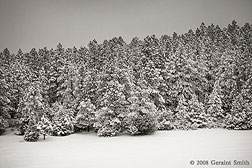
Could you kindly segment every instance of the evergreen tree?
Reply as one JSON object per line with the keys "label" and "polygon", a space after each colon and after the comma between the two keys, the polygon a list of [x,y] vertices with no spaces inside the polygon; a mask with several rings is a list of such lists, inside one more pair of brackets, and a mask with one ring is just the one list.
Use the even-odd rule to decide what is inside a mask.
{"label": "evergreen tree", "polygon": [[6,119],[4,119],[1,115],[0,117],[0,135],[4,133],[6,128],[7,128],[9,124],[8,123]]}
{"label": "evergreen tree", "polygon": [[170,130],[174,129],[173,122],[174,124],[173,114],[171,110],[165,111],[167,110],[163,110],[163,111],[158,112],[157,121],[157,126],[158,130]]}
{"label": "evergreen tree", "polygon": [[118,118],[118,114],[116,114],[116,112],[111,110],[107,107],[104,107],[97,111],[96,116],[96,121],[94,124],[95,130],[97,131],[97,135],[100,136],[115,136],[119,134],[122,128],[120,119]]}
{"label": "evergreen tree", "polygon": [[76,117],[75,121],[75,125],[77,128],[90,130],[90,128],[92,128],[95,121],[95,109],[96,109],[94,105],[92,104],[90,100],[86,100],[88,101],[83,101],[80,103],[79,110]]}
{"label": "evergreen tree", "polygon": [[252,85],[252,81],[250,78],[244,85],[240,94],[238,94],[232,104],[232,106],[231,113],[227,115],[226,120],[226,127],[230,129],[251,129],[252,127]]}
{"label": "evergreen tree", "polygon": [[[20,117],[18,125],[16,134],[21,135],[23,135],[28,128],[29,130],[28,126],[32,128],[31,124],[37,124],[43,113],[44,113],[45,107],[44,101],[41,93],[42,91],[41,87],[39,82],[34,82],[29,85],[26,90],[26,94],[23,98],[21,102],[19,103],[18,112],[19,112],[21,117]],[[30,120],[34,120],[32,121],[30,123]]]}
{"label": "evergreen tree", "polygon": [[38,141],[39,137],[39,131],[37,127],[37,120],[34,114],[30,114],[29,119],[29,121],[26,129],[24,135],[24,140],[26,141],[33,142]]}
{"label": "evergreen tree", "polygon": [[77,75],[76,70],[72,64],[65,63],[65,64],[62,69],[63,69],[61,74],[60,75],[57,79],[57,98],[58,102],[67,108],[71,108],[74,109],[76,104],[76,99],[74,93],[75,90],[79,88],[75,88],[74,81],[75,83],[76,73]]}
{"label": "evergreen tree", "polygon": [[74,132],[74,121],[73,114],[74,114],[73,110],[65,108],[64,106],[57,103],[54,103],[52,107],[53,114],[52,115],[52,135],[55,136],[63,136],[71,134]]}
{"label": "evergreen tree", "polygon": [[207,126],[207,121],[205,112],[203,104],[199,102],[197,97],[193,91],[193,89],[192,91],[189,84],[188,86],[184,86],[183,92],[181,93],[178,105],[176,109],[174,127],[177,129],[184,129],[182,130],[192,129],[203,128]]}
{"label": "evergreen tree", "polygon": [[0,116],[3,117],[2,120],[4,119],[8,119],[11,118],[10,114],[10,110],[12,109],[10,105],[11,102],[10,101],[8,97],[9,97],[9,91],[10,87],[8,83],[6,82],[5,77],[4,69],[1,69],[0,67]]}
{"label": "evergreen tree", "polygon": [[11,64],[11,60],[12,60],[10,52],[8,49],[9,48],[5,48],[2,54],[1,53],[1,58],[2,62],[1,60],[1,66],[7,66]]}
{"label": "evergreen tree", "polygon": [[141,107],[137,110],[139,111],[132,112],[127,115],[124,120],[124,124],[126,129],[126,131],[132,135],[145,135],[153,133],[156,129],[157,128],[155,114],[146,109],[142,107]]}
{"label": "evergreen tree", "polygon": [[209,126],[212,127],[220,127],[223,122],[224,117],[224,112],[222,108],[222,104],[221,89],[219,84],[219,80],[218,79],[215,83],[214,88],[210,96],[209,95],[209,100],[207,106],[207,113],[209,116]]}
{"label": "evergreen tree", "polygon": [[144,135],[153,133],[157,128],[156,111],[157,113],[156,107],[148,98],[148,93],[145,95],[132,95],[128,100],[130,103],[129,107],[129,111],[123,120],[123,124],[125,128],[126,132],[130,133],[132,135]]}
{"label": "evergreen tree", "polygon": [[42,134],[44,138],[45,141],[45,136],[48,135],[50,135],[52,131],[53,127],[52,129],[52,123],[49,118],[45,115],[43,115],[37,125],[37,129],[39,130],[40,134]]}

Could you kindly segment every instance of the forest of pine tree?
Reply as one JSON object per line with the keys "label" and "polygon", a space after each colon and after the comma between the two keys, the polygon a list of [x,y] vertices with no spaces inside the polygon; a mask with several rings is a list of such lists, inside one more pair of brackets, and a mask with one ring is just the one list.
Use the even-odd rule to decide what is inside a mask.
{"label": "forest of pine tree", "polygon": [[7,48],[0,52],[0,135],[4,132],[7,127],[16,127],[16,135],[24,135],[24,141],[37,141],[40,135],[64,136],[80,131],[94,131],[100,136],[113,136],[123,133],[134,135],[150,134],[157,130],[183,130],[205,128],[252,129],[252,24],[247,23],[241,27],[234,21],[225,28],[221,28],[212,24],[208,26],[203,23],[195,31],[191,30],[184,34],[162,35],[159,39],[154,35],[148,36],[142,40],[136,37],[128,44],[120,37],[107,40],[100,44],[96,40],[90,41],[87,47],[74,48],[65,48],[59,43],[56,49],[38,49],[33,48],[30,52],[24,53],[20,50],[15,54],[11,53]]}

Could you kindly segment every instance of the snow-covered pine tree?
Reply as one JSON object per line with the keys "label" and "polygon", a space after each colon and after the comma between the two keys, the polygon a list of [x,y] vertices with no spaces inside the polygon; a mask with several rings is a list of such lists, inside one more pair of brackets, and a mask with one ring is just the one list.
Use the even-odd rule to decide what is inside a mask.
{"label": "snow-covered pine tree", "polygon": [[75,90],[79,88],[75,88],[74,82],[77,80],[75,80],[77,73],[77,71],[72,63],[68,62],[65,62],[63,67],[62,68],[62,72],[58,78],[57,79],[57,101],[65,107],[68,108],[75,110],[77,102],[76,101],[77,99],[74,94]]}
{"label": "snow-covered pine tree", "polygon": [[0,116],[4,118],[2,119],[8,119],[12,116],[10,116],[10,111],[12,108],[10,105],[11,102],[8,97],[9,97],[10,91],[10,87],[8,83],[6,81],[5,77],[5,73],[4,68],[3,70],[0,66]]}
{"label": "snow-covered pine tree", "polygon": [[107,107],[104,107],[102,108],[96,112],[96,121],[94,124],[95,130],[97,131],[97,135],[100,136],[115,136],[119,134],[121,130],[121,122],[118,117],[118,114],[114,111],[113,111]]}
{"label": "snow-covered pine tree", "polygon": [[241,92],[236,96],[234,102],[233,100],[231,111],[226,117],[226,128],[231,129],[239,129],[237,130],[251,129],[252,127],[252,78],[250,78],[243,86]]}
{"label": "snow-covered pine tree", "polygon": [[45,141],[45,136],[48,135],[50,135],[52,131],[52,123],[49,118],[45,115],[43,115],[37,125],[37,129],[39,130],[40,134],[42,134],[44,138]]}
{"label": "snow-covered pine tree", "polygon": [[52,109],[53,112],[52,117],[52,135],[55,136],[63,136],[68,135],[74,132],[74,120],[73,116],[74,112],[72,109],[68,109],[66,108],[62,105],[58,103],[54,103]]}
{"label": "snow-covered pine tree", "polygon": [[[19,114],[20,112],[20,116],[17,128],[17,130],[16,134],[21,135],[23,135],[28,128],[28,125],[31,125],[32,123],[37,124],[37,123],[41,117],[44,112],[45,108],[44,101],[42,94],[42,92],[41,85],[39,81],[38,81],[31,83],[26,89],[26,93],[25,95],[19,104],[18,111]],[[34,120],[29,124],[30,119]]]}
{"label": "snow-covered pine tree", "polygon": [[0,64],[2,66],[7,66],[11,65],[11,64],[13,60],[13,54],[12,56],[8,48],[5,48],[0,56],[1,56],[0,59],[2,60]]}
{"label": "snow-covered pine tree", "polygon": [[156,129],[156,119],[155,114],[151,112],[148,109],[141,107],[137,110],[139,111],[132,112],[127,115],[124,120],[126,131],[132,135],[145,135],[153,133]]}
{"label": "snow-covered pine tree", "polygon": [[88,131],[92,128],[95,121],[95,112],[96,108],[95,107],[91,102],[89,99],[86,101],[82,101],[79,106],[78,109],[79,110],[76,117],[75,118],[75,126],[80,129],[87,129]]}
{"label": "snow-covered pine tree", "polygon": [[212,92],[209,97],[209,100],[207,104],[207,110],[206,110],[208,117],[209,123],[208,125],[210,128],[215,127],[223,127],[223,120],[225,116],[224,115],[224,110],[222,108],[222,101],[221,88],[219,84],[219,80],[217,80],[214,85],[214,88]]}
{"label": "snow-covered pine tree", "polygon": [[235,73],[235,69],[237,68],[236,60],[237,62],[236,53],[235,55],[236,50],[232,49],[227,49],[223,54],[221,60],[220,74],[220,84],[223,97],[222,96],[223,109],[225,114],[230,113],[232,107],[232,103],[238,92],[239,92],[237,80],[238,78],[237,73]]}
{"label": "snow-covered pine tree", "polygon": [[28,124],[25,131],[24,136],[24,140],[29,142],[33,142],[38,141],[39,137],[39,131],[37,127],[37,122],[36,115],[32,113],[30,113]]}
{"label": "snow-covered pine tree", "polygon": [[157,126],[158,130],[170,130],[174,129],[173,122],[174,124],[173,113],[172,111],[168,109],[169,110],[163,110],[158,112],[157,115]]}
{"label": "snow-covered pine tree", "polygon": [[193,129],[202,128],[207,126],[207,121],[205,111],[203,104],[199,102],[197,97],[195,93],[193,91],[191,87],[191,84],[187,83],[184,87],[183,92],[181,93],[177,108],[176,107],[175,120],[174,125],[175,129],[183,129],[181,130]]}
{"label": "snow-covered pine tree", "polygon": [[123,125],[126,131],[132,135],[145,135],[153,133],[157,128],[157,122],[156,117],[157,109],[155,105],[150,101],[149,96],[149,89],[145,90],[145,93],[142,93],[136,92],[136,94],[132,94],[128,99],[130,103],[129,107],[128,105],[129,111],[123,121]]}
{"label": "snow-covered pine tree", "polygon": [[48,94],[50,107],[51,105],[58,101],[58,93],[57,93],[59,90],[59,82],[58,84],[59,78],[65,69],[64,65],[66,58],[65,59],[64,49],[62,45],[62,44],[59,43],[56,50],[50,50],[49,55],[50,60],[49,58],[50,63],[47,66],[48,69],[46,69],[47,73],[48,87]]}
{"label": "snow-covered pine tree", "polygon": [[[116,67],[113,67],[109,65],[108,65],[107,69],[102,72],[99,76],[100,81],[98,87],[97,95],[97,99],[94,101],[98,103],[96,107],[100,110],[97,110],[96,118],[97,121],[95,125],[97,127],[94,129],[98,130],[98,135],[103,136],[114,136],[118,134],[121,130],[122,128],[121,123],[123,119],[123,115],[127,112],[126,105],[127,104],[126,97],[127,93],[126,88],[130,85],[127,85],[127,79],[123,77],[127,76],[124,72],[124,71],[115,66]],[[121,82],[125,80],[125,83]],[[106,119],[109,120],[107,123]],[[108,131],[107,133],[105,132]]]}
{"label": "snow-covered pine tree", "polygon": [[32,73],[36,76],[34,76],[35,78],[39,76],[39,70],[41,66],[42,66],[40,62],[38,53],[35,48],[32,48],[30,52],[29,53],[28,60],[29,58],[28,66],[32,71]]}
{"label": "snow-covered pine tree", "polygon": [[0,135],[4,133],[6,128],[7,128],[9,124],[8,123],[6,119],[4,119],[1,115],[0,117]]}
{"label": "snow-covered pine tree", "polygon": [[[15,118],[17,105],[19,101],[20,95],[19,90],[18,92],[17,85],[19,84],[18,79],[18,75],[19,73],[17,71],[18,67],[16,67],[17,63],[12,61],[12,62],[10,65],[6,66],[0,66],[0,116],[3,116],[4,119],[10,119]],[[11,122],[10,121],[10,126],[12,126]]]}

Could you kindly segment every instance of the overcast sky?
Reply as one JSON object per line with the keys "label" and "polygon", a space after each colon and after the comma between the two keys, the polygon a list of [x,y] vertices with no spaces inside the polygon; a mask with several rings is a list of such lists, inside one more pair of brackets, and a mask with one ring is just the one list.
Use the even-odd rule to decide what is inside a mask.
{"label": "overcast sky", "polygon": [[122,36],[127,43],[130,42],[133,37],[137,36],[142,39],[148,35],[156,34],[159,37],[163,34],[171,35],[173,32],[184,33],[191,29],[195,30],[203,21],[207,25],[212,23],[217,24],[221,27],[227,26],[234,18],[240,26],[247,22],[252,24],[252,0],[158,0],[0,0],[0,51],[7,47],[13,52],[17,52],[19,48],[26,52],[33,48],[44,48],[42,47],[55,48],[60,41],[64,47],[74,47],[87,46],[89,41],[95,39],[100,43],[105,39],[110,39],[114,37]]}

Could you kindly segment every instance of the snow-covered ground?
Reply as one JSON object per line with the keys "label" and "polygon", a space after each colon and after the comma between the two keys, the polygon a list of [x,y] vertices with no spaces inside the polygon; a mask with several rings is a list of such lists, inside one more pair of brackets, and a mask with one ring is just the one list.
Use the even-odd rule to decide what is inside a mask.
{"label": "snow-covered ground", "polygon": [[[142,136],[135,136],[123,135],[115,137],[106,138],[97,136],[93,133],[87,133],[85,132],[64,137],[54,137],[50,136],[44,141],[41,136],[39,142],[25,142],[22,136],[17,136],[9,130],[0,137],[0,168],[95,168],[93,167],[110,168],[170,168],[203,167],[234,167],[247,168],[252,167],[252,130],[246,131],[238,131],[218,129],[205,130],[185,131],[157,131],[154,135]],[[211,165],[211,160],[220,161],[224,161],[245,160],[249,161],[249,165],[223,166]],[[205,160],[209,161],[207,166],[197,165],[197,160]],[[194,166],[189,164],[191,160],[195,161]]]}

